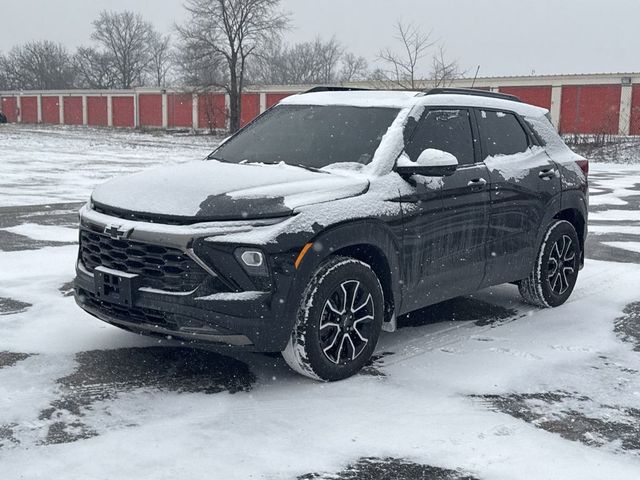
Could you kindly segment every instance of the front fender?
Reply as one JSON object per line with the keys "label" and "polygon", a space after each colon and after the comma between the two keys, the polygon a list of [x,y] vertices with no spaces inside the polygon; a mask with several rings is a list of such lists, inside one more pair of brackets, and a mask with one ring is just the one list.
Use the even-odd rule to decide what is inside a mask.
{"label": "front fender", "polygon": [[372,218],[347,222],[330,227],[318,233],[307,241],[313,245],[306,253],[296,269],[293,265],[303,247],[289,257],[291,276],[286,297],[277,300],[281,306],[278,312],[279,323],[288,333],[292,330],[295,323],[298,308],[306,288],[320,264],[328,258],[343,251],[348,255],[350,250],[359,247],[373,249],[386,260],[390,278],[388,284],[396,309],[401,305],[402,293],[400,282],[401,275],[399,258],[400,252],[400,240],[386,223]]}

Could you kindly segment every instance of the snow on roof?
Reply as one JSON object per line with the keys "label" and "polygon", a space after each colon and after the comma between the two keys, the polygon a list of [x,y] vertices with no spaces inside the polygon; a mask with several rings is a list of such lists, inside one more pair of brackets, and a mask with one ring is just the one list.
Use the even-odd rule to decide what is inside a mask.
{"label": "snow on roof", "polygon": [[384,107],[403,108],[411,106],[415,104],[415,97],[417,92],[409,91],[364,91],[344,91],[304,93],[288,97],[282,100],[279,104],[294,105],[335,105],[365,107]]}
{"label": "snow on roof", "polygon": [[480,96],[456,94],[445,94],[421,95],[414,91],[373,91],[345,91],[321,92],[293,95],[282,100],[279,104],[288,105],[340,105],[345,106],[368,107],[408,108],[416,106],[437,106],[480,107],[502,109],[516,112],[524,116],[537,117],[545,115],[549,111],[543,108],[519,102],[485,96]]}
{"label": "snow on roof", "polygon": [[418,97],[418,104],[428,106],[459,106],[492,108],[513,111],[521,115],[531,117],[537,117],[545,115],[548,111],[547,109],[520,102],[490,97],[469,95],[451,94],[437,94]]}

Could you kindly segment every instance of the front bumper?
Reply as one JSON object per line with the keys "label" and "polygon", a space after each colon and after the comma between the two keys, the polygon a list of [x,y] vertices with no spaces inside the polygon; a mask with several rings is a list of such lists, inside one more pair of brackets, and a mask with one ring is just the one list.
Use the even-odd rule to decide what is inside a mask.
{"label": "front bumper", "polygon": [[[79,306],[92,315],[108,323],[136,333],[175,338],[190,342],[223,344],[246,347],[259,351],[281,351],[285,347],[291,332],[298,302],[289,300],[291,295],[295,297],[297,288],[292,288],[294,274],[293,263],[295,252],[279,254],[272,253],[267,256],[272,269],[271,285],[268,291],[247,292],[247,279],[242,277],[235,271],[236,290],[217,295],[211,291],[211,282],[207,281],[194,290],[186,292],[167,291],[160,288],[136,285],[132,292],[130,305],[105,296],[96,271],[88,268],[83,264],[81,252],[76,266],[75,299]],[[129,221],[101,214],[85,207],[81,212],[81,228],[91,228],[93,232],[102,232],[114,225],[128,233],[127,239],[131,241],[179,249],[197,260],[214,278],[216,273],[192,251],[195,241],[207,237],[208,229],[200,227],[165,226]],[[211,227],[219,231],[220,226],[216,225]],[[233,228],[247,228],[241,225]]]}

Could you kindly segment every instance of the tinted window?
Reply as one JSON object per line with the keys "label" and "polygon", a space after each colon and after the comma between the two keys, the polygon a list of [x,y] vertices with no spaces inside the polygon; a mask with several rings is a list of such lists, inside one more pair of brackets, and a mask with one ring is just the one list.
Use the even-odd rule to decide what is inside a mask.
{"label": "tinted window", "polygon": [[229,141],[216,150],[210,157],[231,163],[250,162],[273,163],[284,162],[288,164],[320,168],[336,163],[347,162],[365,164],[370,162],[381,140],[398,113],[398,109],[389,108],[341,106],[314,106],[280,105],[270,110]]}
{"label": "tinted window", "polygon": [[516,117],[511,113],[481,110],[478,121],[480,134],[485,141],[486,156],[505,155],[510,155],[526,151],[529,147],[528,137]]}
{"label": "tinted window", "polygon": [[469,112],[465,110],[431,110],[426,112],[418,124],[413,135],[407,144],[406,151],[412,161],[416,161],[419,156],[424,150],[429,148],[441,150],[453,154],[460,164],[474,164],[474,155],[473,140]]}

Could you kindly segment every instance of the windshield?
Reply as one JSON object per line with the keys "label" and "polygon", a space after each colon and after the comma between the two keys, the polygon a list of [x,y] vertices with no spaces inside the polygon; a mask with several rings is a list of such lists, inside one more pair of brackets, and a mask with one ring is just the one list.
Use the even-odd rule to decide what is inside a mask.
{"label": "windshield", "polygon": [[234,163],[246,162],[267,163],[275,163],[284,162],[291,165],[298,165],[311,168],[320,168],[339,163],[349,163],[366,164],[370,162],[384,135],[400,110],[391,108],[340,106],[279,105],[267,112],[229,141],[212,153],[209,158]]}

